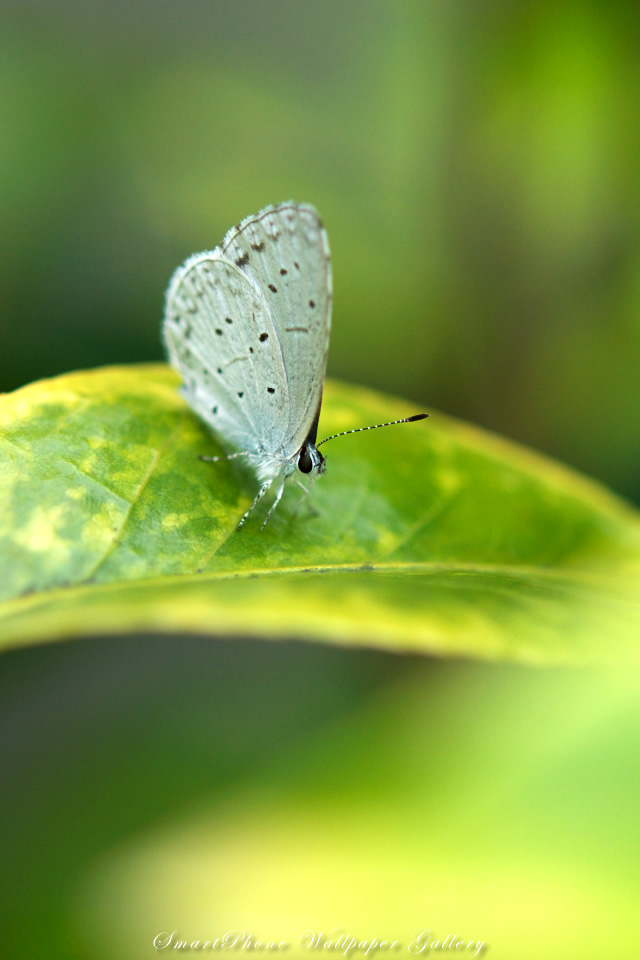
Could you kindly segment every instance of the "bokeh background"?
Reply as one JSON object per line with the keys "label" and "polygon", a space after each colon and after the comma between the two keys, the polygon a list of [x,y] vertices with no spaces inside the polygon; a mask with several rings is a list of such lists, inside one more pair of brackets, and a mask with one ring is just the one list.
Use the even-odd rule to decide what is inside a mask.
{"label": "bokeh background", "polygon": [[8,390],[35,378],[99,364],[159,359],[163,293],[173,268],[192,251],[214,247],[231,225],[269,203],[291,198],[315,203],[326,221],[334,256],[335,310],[329,373],[415,399],[534,445],[605,480],[623,494],[640,499],[640,405],[637,373],[640,359],[639,13],[635,2],[472,2],[359,0],[292,3],[285,0],[91,0],[22,0],[4,7],[0,62],[2,326],[0,330],[0,387]]}
{"label": "bokeh background", "polygon": [[[640,502],[640,127],[638,120],[640,10],[635,2],[512,0],[320,0],[17,0],[0,3],[0,390],[76,368],[159,359],[163,292],[173,268],[191,252],[218,244],[228,227],[267,204],[291,198],[316,204],[327,225],[333,252],[335,304],[329,374],[414,399],[536,447],[594,476],[636,503]],[[299,645],[212,642],[191,638],[106,640],[12,653],[1,664],[5,853],[2,939],[12,957],[101,958],[152,956],[151,932],[177,927],[202,938],[238,925],[276,936],[290,926],[355,924],[362,936],[374,935],[376,917],[396,937],[412,924],[489,940],[494,957],[617,957],[630,943],[638,854],[633,751],[640,725],[633,677],[430,662]]]}

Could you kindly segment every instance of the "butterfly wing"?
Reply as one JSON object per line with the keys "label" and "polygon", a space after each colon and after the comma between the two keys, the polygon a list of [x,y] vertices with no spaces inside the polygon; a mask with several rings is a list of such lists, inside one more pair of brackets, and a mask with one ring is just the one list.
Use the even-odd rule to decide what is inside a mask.
{"label": "butterfly wing", "polygon": [[174,273],[167,292],[163,332],[171,363],[182,375],[184,383],[183,392],[190,406],[223,438],[238,448],[258,455],[273,451],[273,444],[282,432],[282,411],[289,408],[290,401],[284,363],[278,344],[278,337],[266,300],[247,277],[217,249],[194,255]]}
{"label": "butterfly wing", "polygon": [[221,246],[222,253],[247,279],[254,290],[262,293],[276,338],[284,370],[283,382],[277,384],[279,418],[268,433],[274,454],[288,460],[298,452],[308,435],[320,406],[326,367],[331,320],[332,278],[328,239],[317,211],[311,206],[289,202],[265,209],[228,232]]}

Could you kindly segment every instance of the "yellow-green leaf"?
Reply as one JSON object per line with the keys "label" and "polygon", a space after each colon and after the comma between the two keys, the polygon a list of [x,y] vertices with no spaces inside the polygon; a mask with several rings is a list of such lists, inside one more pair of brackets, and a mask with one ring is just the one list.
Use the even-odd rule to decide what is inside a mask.
{"label": "yellow-green leaf", "polygon": [[[0,636],[4,645],[93,634],[154,630],[301,638],[385,647],[394,650],[543,662],[638,660],[640,629],[640,525],[637,513],[598,485],[553,462],[434,412],[429,421],[341,438],[330,445],[327,474],[313,488],[313,514],[305,504],[295,516],[300,493],[293,484],[263,533],[257,510],[239,533],[235,525],[257,489],[254,476],[232,463],[206,464],[197,455],[220,452],[216,441],[188,409],[177,392],[178,378],[165,366],[137,366],[76,373],[33,384],[0,399]],[[415,413],[408,403],[342,384],[327,383],[319,436]]]}

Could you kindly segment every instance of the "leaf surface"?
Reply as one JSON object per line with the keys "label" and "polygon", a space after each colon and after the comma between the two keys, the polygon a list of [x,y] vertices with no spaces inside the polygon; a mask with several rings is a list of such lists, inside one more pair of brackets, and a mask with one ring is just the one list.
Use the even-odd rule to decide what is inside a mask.
{"label": "leaf surface", "polygon": [[[0,636],[4,645],[98,634],[158,630],[285,638],[380,646],[394,650],[548,663],[638,660],[640,629],[640,525],[637,512],[598,485],[541,456],[433,412],[429,421],[341,438],[330,445],[327,474],[315,484],[310,501],[296,512],[301,492],[292,483],[264,533],[259,530],[268,502],[237,532],[236,524],[258,488],[253,474],[234,463],[204,464],[197,455],[221,452],[218,443],[188,409],[177,392],[178,378],[165,366],[148,365],[80,372],[33,384],[0,399]],[[327,382],[319,436],[416,413],[406,402],[335,382]]]}

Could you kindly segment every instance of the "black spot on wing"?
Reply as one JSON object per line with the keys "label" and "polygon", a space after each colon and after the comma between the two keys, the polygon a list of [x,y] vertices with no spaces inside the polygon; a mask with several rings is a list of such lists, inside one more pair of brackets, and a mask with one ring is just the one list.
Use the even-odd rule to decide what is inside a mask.
{"label": "black spot on wing", "polygon": [[238,257],[235,261],[236,266],[241,267],[245,266],[249,261],[249,255],[247,251],[245,253]]}

